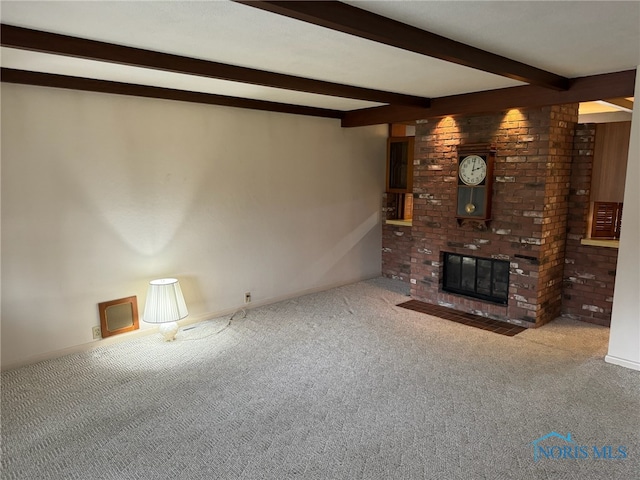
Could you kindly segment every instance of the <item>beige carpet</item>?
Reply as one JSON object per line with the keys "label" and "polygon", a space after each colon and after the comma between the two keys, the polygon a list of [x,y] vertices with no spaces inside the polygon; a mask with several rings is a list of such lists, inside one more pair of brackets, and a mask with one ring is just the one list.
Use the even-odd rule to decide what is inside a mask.
{"label": "beige carpet", "polygon": [[[179,334],[178,340],[168,344],[153,335],[7,372],[2,375],[2,479],[523,479],[628,480],[640,472],[640,373],[604,363],[608,329],[562,319],[538,329],[507,337],[396,307],[406,299],[406,285],[382,278],[251,310],[226,328],[228,317],[211,320]],[[534,458],[534,441],[552,432],[571,438],[571,446],[587,448],[588,458]],[[604,452],[624,447],[627,458],[594,458],[593,446]],[[558,456],[566,443],[556,436],[540,442]]]}

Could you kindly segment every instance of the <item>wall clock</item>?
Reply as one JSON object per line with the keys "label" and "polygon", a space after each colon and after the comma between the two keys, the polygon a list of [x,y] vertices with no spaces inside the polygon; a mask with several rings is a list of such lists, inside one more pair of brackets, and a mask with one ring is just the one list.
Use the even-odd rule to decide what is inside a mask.
{"label": "wall clock", "polygon": [[495,158],[495,148],[488,144],[470,144],[458,146],[458,177],[457,188],[456,217],[461,224],[464,220],[476,220],[483,221],[486,228],[486,221],[491,218],[491,204],[493,185],[493,166]]}

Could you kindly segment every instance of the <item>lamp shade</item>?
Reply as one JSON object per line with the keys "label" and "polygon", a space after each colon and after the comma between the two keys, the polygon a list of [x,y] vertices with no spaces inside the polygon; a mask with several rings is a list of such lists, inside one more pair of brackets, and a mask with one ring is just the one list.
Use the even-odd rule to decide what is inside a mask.
{"label": "lamp shade", "polygon": [[178,280],[174,278],[164,278],[151,281],[148,289],[143,318],[146,323],[161,323],[174,322],[187,316],[188,312],[184,298]]}

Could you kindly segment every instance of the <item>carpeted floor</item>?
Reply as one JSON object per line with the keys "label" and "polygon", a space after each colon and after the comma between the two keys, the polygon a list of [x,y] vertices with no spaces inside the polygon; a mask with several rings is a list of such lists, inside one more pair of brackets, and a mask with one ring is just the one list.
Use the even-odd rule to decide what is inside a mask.
{"label": "carpeted floor", "polygon": [[[6,372],[2,376],[2,479],[484,479],[631,479],[640,471],[640,374],[605,362],[608,329],[565,319],[509,337],[434,318],[396,306],[407,299],[404,284],[381,278],[248,311],[246,318],[236,317],[227,329],[228,317],[211,320],[179,334],[178,341],[165,344],[156,334]],[[552,432],[571,437],[568,443],[555,435],[538,443],[552,458],[540,454],[534,462],[534,441]],[[605,455],[614,456],[621,446],[627,458],[597,458],[594,452]]]}

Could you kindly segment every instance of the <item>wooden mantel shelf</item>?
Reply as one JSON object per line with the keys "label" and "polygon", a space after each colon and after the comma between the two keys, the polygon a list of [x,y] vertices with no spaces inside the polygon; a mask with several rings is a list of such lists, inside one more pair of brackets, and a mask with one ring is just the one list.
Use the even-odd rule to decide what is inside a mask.
{"label": "wooden mantel shelf", "polygon": [[387,225],[406,226],[412,226],[412,220],[391,219],[384,220]]}
{"label": "wooden mantel shelf", "polygon": [[619,240],[591,239],[593,238],[581,238],[581,244],[584,245],[601,247],[612,248],[619,248]]}

